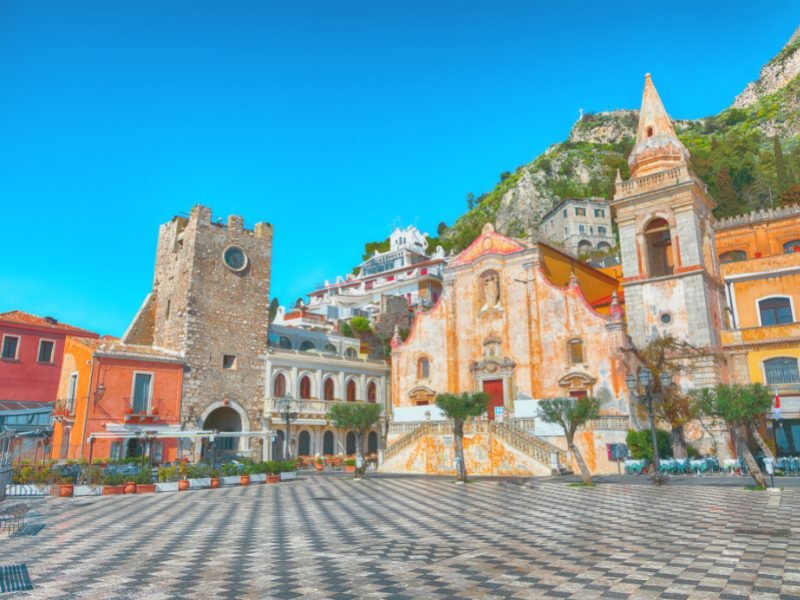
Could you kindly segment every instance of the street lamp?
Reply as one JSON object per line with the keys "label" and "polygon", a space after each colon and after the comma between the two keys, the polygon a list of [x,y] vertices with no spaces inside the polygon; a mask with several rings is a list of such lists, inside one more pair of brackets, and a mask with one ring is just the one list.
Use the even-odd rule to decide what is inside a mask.
{"label": "street lamp", "polygon": [[639,398],[644,398],[646,402],[651,432],[654,457],[654,466],[655,470],[654,481],[657,485],[661,485],[663,481],[660,474],[660,460],[658,448],[653,407],[654,396],[663,394],[663,389],[671,385],[672,381],[670,373],[666,371],[662,371],[659,377],[660,391],[656,392],[656,382],[648,368],[644,367],[639,369],[637,374],[629,374],[626,378],[628,390]]}
{"label": "street lamp", "polygon": [[278,399],[276,406],[278,412],[283,418],[285,426],[284,449],[284,461],[290,457],[290,431],[291,421],[297,419],[299,413],[297,404],[292,395],[288,394]]}

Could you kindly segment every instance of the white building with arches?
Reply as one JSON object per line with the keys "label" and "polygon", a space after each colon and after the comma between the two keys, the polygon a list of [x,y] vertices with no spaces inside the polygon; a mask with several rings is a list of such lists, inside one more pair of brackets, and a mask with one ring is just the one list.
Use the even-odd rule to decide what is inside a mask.
{"label": "white building with arches", "polygon": [[273,434],[269,454],[271,459],[280,460],[284,458],[284,445],[287,434],[285,421],[278,404],[282,398],[291,397],[296,416],[291,420],[289,428],[289,452],[292,457],[349,456],[356,453],[356,432],[338,429],[328,423],[327,414],[332,405],[344,402],[367,402],[376,403],[383,407],[381,421],[363,437],[363,453],[378,458],[384,445],[383,436],[389,399],[389,365],[384,361],[365,358],[358,354],[360,340],[325,332],[273,324],[270,328],[265,380],[267,384],[264,413],[270,421],[269,426]]}

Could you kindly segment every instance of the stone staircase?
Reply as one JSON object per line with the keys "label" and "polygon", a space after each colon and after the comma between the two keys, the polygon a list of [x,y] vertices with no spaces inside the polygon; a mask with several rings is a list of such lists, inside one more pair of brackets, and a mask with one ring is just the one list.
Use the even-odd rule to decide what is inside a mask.
{"label": "stone staircase", "polygon": [[[564,473],[568,465],[566,452],[560,448],[512,425],[490,420],[492,433],[514,448],[535,459],[540,463],[549,467],[555,474]],[[554,464],[554,459],[557,459],[557,464]]]}
{"label": "stone staircase", "polygon": [[430,427],[430,423],[422,423],[413,430],[400,438],[390,445],[384,450],[383,457],[384,463],[390,460],[424,436],[428,434]]}
{"label": "stone staircase", "polygon": [[[465,423],[465,434],[478,434],[494,436],[513,449],[529,457],[555,474],[562,474],[567,472],[567,455],[564,450],[510,423],[500,423],[483,419],[470,420]],[[387,447],[383,454],[383,462],[387,463],[426,436],[452,435],[452,425],[450,421],[445,422],[425,422],[420,424]]]}

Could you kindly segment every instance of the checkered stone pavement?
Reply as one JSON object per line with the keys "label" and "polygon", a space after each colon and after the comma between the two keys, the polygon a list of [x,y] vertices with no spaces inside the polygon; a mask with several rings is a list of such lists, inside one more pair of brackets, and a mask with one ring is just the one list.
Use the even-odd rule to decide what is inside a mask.
{"label": "checkered stone pavement", "polygon": [[387,599],[504,598],[800,598],[800,489],[788,489],[780,494],[747,491],[741,487],[685,486],[655,487],[606,483],[589,488],[571,487],[558,480],[543,479],[527,485],[485,480],[459,486],[440,478],[382,477],[359,482],[339,477],[311,476],[290,483],[164,494],[33,501],[34,523],[45,525],[35,536],[0,537],[0,565],[26,565],[33,590],[0,595],[39,598],[383,598]]}

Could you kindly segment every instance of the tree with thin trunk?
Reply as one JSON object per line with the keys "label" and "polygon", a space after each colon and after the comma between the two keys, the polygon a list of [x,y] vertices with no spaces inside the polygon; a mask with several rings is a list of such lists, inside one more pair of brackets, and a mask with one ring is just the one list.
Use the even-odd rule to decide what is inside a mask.
{"label": "tree with thin trunk", "polygon": [[718,385],[713,388],[697,390],[694,393],[700,413],[710,417],[722,418],[727,424],[734,437],[737,455],[743,458],[749,472],[758,486],[765,487],[766,481],[748,446],[747,433],[772,407],[772,395],[769,389],[758,383],[746,385]]}
{"label": "tree with thin trunk", "polygon": [[467,418],[479,416],[486,412],[490,399],[489,395],[484,392],[471,393],[466,392],[459,394],[443,393],[436,396],[435,403],[445,415],[453,421],[453,428],[455,455],[457,481],[466,483],[467,477],[463,446],[464,424]]}
{"label": "tree with thin trunk", "polygon": [[[700,354],[697,350],[685,343],[679,341],[671,335],[653,337],[645,346],[639,348],[632,345],[627,350],[633,354],[639,363],[650,371],[652,384],[651,392],[654,398],[653,409],[656,420],[669,424],[674,457],[684,459],[688,457],[688,451],[684,428],[686,424],[697,418],[696,404],[674,384],[666,386],[662,385],[662,375],[669,375],[672,380],[681,370],[680,360],[688,354],[696,357]],[[646,416],[647,407],[641,401],[636,408],[640,416]]]}
{"label": "tree with thin trunk", "polygon": [[361,479],[366,471],[366,464],[363,458],[363,438],[366,431],[377,423],[380,417],[381,405],[373,403],[338,403],[330,407],[327,417],[329,422],[335,427],[347,430],[354,430],[356,439],[356,460],[355,479]]}
{"label": "tree with thin trunk", "polygon": [[577,429],[586,424],[590,420],[595,419],[599,416],[600,404],[598,398],[588,397],[579,398],[560,398],[543,400],[539,402],[539,415],[541,419],[548,423],[559,425],[564,431],[565,436],[570,453],[574,456],[579,468],[583,482],[588,485],[592,485],[592,476],[579,450],[574,441],[574,437]]}

